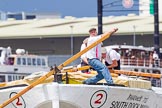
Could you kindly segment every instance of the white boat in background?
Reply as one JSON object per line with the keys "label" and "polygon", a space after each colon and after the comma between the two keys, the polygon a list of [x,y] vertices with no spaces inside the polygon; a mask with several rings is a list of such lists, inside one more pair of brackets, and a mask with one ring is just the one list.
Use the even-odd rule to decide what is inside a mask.
{"label": "white boat in background", "polygon": [[[107,47],[114,49],[121,54],[121,58],[120,63],[121,61],[121,70],[126,70],[140,72],[149,73],[162,74],[162,60],[160,58],[156,59],[156,60],[152,58],[150,54],[154,52],[154,48],[152,47],[137,46],[125,45],[113,45],[109,46],[104,46]],[[152,83],[152,85],[158,87],[162,87],[162,79],[156,78],[148,78]]]}
{"label": "white boat in background", "polygon": [[42,71],[46,71],[46,72],[50,70],[50,68],[48,66],[48,58],[45,56],[32,55],[27,53],[24,49],[18,49],[16,50],[16,54],[12,54],[11,49],[10,47],[6,48],[2,47],[0,47],[0,82],[8,82],[10,81],[17,80],[21,79],[30,74],[34,72]]}

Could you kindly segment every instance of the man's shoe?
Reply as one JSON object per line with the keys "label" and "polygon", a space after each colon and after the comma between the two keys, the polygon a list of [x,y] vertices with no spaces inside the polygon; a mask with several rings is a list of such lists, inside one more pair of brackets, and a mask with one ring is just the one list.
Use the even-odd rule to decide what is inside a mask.
{"label": "man's shoe", "polygon": [[88,83],[85,81],[83,81],[82,84],[92,85],[96,85],[96,83]]}
{"label": "man's shoe", "polygon": [[86,84],[86,81],[83,81],[82,84]]}

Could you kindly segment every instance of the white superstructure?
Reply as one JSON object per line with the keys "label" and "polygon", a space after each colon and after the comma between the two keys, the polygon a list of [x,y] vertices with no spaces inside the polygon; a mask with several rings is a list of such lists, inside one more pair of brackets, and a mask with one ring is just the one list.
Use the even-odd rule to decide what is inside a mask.
{"label": "white superstructure", "polygon": [[[140,72],[149,73],[162,74],[162,61],[159,57],[159,59],[154,59],[152,54],[153,54],[154,50],[154,48],[152,47],[137,46],[125,45],[113,45],[109,46],[106,46],[106,47],[114,49],[121,54],[121,61],[120,59],[121,65],[121,70],[126,70]],[[162,79],[158,79],[150,78],[147,80],[150,80],[154,86],[162,87],[162,83],[161,85]]]}
{"label": "white superstructure", "polygon": [[12,54],[11,49],[10,47],[6,48],[2,47],[0,47],[0,82],[6,82],[21,79],[27,75],[28,75],[34,72],[43,71],[49,71],[48,62],[48,58],[45,56],[31,55],[26,53],[24,49],[18,49],[16,50],[16,54]]}

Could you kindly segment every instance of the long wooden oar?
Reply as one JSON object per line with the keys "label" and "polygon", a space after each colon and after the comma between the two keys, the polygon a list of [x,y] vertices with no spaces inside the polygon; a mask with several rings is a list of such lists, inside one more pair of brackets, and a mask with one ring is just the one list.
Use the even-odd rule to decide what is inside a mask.
{"label": "long wooden oar", "polygon": [[74,72],[83,70],[90,69],[92,67],[88,65],[89,66],[76,67],[75,66],[73,67],[61,70],[61,72]]}
{"label": "long wooden oar", "polygon": [[[122,70],[110,70],[111,73],[119,74],[123,74],[129,76],[139,76],[143,77],[156,78],[162,78],[162,75],[160,74],[150,73],[138,72],[134,71]],[[84,70],[91,68],[91,66],[84,66],[80,67],[76,68],[76,67],[63,70],[61,71],[64,72],[74,72]]]}
{"label": "long wooden oar", "polygon": [[122,74],[130,76],[139,76],[143,77],[156,78],[162,78],[162,75],[160,74],[149,73],[139,72],[132,71],[120,70],[110,70],[111,73]]}
{"label": "long wooden oar", "polygon": [[[69,64],[78,58],[83,54],[87,52],[87,51],[91,49],[106,39],[110,37],[110,35],[111,35],[119,29],[114,29],[110,32],[107,32],[102,35],[102,38],[101,38],[93,43],[89,46],[83,50],[79,52],[67,60],[63,63],[58,66],[59,71],[60,70],[65,66]],[[24,89],[18,93],[14,96],[7,100],[5,102],[0,105],[0,108],[2,108],[6,106],[13,101],[24,94],[25,93],[31,89],[45,80],[52,75],[55,74],[55,70],[53,70],[49,72],[45,75],[41,77],[30,85],[28,86]]]}

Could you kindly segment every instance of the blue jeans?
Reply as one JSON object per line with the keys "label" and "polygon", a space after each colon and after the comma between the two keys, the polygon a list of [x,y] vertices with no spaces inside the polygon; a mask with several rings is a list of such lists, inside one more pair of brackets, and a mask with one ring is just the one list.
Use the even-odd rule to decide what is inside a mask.
{"label": "blue jeans", "polygon": [[107,67],[98,59],[94,58],[95,59],[88,59],[88,62],[90,66],[91,66],[96,70],[98,74],[96,76],[89,78],[82,83],[89,84],[95,84],[93,83],[97,84],[96,83],[104,78],[108,84],[113,84],[113,81],[109,71]]}

